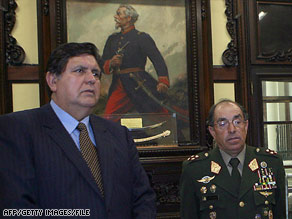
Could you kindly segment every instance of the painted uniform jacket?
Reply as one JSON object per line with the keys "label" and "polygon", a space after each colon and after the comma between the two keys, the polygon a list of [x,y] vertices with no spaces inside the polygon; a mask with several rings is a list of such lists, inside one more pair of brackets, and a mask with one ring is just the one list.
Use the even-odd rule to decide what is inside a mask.
{"label": "painted uniform jacket", "polygon": [[109,62],[112,57],[117,54],[117,51],[121,48],[123,48],[121,52],[122,56],[122,65],[120,66],[120,70],[132,68],[140,68],[141,71],[130,72],[125,74],[114,73],[113,76],[112,83],[109,90],[109,97],[114,90],[115,90],[119,80],[120,80],[128,96],[136,107],[139,112],[153,112],[158,111],[162,107],[153,101],[142,88],[140,82],[151,92],[154,96],[160,100],[164,98],[156,89],[157,81],[149,73],[145,71],[145,66],[148,57],[150,59],[155,69],[159,81],[169,86],[168,70],[164,60],[155,43],[151,36],[146,33],[133,29],[126,33],[114,33],[108,38],[104,48],[102,57],[105,62],[104,69],[106,74],[110,74],[111,70],[109,66]]}
{"label": "painted uniform jacket", "polygon": [[183,170],[180,183],[181,205],[181,218],[186,219],[204,219],[210,218],[227,219],[231,218],[242,219],[262,219],[264,218],[285,219],[285,174],[282,159],[272,150],[247,146],[241,181],[239,196],[237,197],[233,190],[234,185],[232,182],[231,177],[220,153],[218,146],[208,153],[202,153],[191,157],[183,163]]}

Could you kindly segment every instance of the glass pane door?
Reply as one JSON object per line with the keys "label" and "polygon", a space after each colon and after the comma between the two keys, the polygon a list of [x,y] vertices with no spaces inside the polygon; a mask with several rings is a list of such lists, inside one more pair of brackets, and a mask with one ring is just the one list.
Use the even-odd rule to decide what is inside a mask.
{"label": "glass pane door", "polygon": [[292,82],[288,81],[262,81],[263,107],[264,134],[264,141],[265,147],[269,148],[276,151],[281,154],[284,160],[292,160],[292,101]]}

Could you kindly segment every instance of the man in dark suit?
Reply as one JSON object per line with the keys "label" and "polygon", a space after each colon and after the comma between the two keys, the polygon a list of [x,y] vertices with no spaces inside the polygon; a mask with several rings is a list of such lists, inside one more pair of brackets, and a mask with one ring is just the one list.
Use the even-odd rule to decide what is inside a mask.
{"label": "man in dark suit", "polygon": [[139,161],[138,152],[127,129],[119,125],[90,114],[99,100],[101,80],[101,60],[96,47],[90,43],[68,43],[60,46],[53,52],[48,61],[46,79],[51,92],[51,102],[41,108],[8,114],[0,117],[0,205],[1,215],[8,215],[13,216],[10,209],[43,209],[42,216],[88,216],[99,219],[106,218],[155,218],[156,213],[155,202],[155,195],[149,184],[147,176]]}
{"label": "man in dark suit", "polygon": [[210,110],[208,120],[209,130],[216,143],[216,147],[208,153],[204,152],[193,156],[183,163],[183,170],[180,183],[181,205],[181,217],[184,219],[201,219],[205,218],[234,219],[268,218],[285,219],[285,174],[281,157],[274,151],[268,149],[252,147],[245,144],[248,127],[248,120],[246,110],[237,103],[230,100],[222,100],[213,106]]}

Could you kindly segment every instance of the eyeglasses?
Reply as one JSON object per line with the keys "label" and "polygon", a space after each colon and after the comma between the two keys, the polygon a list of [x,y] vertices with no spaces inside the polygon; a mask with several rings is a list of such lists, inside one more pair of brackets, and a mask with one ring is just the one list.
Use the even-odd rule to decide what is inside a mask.
{"label": "eyeglasses", "polygon": [[228,128],[231,122],[235,128],[243,128],[246,122],[246,121],[240,118],[236,118],[231,121],[226,119],[221,120],[218,122],[213,124],[215,125],[219,128],[218,129],[224,130]]}

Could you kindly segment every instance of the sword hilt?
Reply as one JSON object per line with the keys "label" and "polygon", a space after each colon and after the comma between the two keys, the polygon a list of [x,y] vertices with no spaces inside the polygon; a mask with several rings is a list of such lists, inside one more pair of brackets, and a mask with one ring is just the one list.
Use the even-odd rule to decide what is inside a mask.
{"label": "sword hilt", "polygon": [[138,86],[134,88],[136,91],[141,88],[142,88],[144,83],[145,83],[146,79],[141,80],[143,81],[136,81],[138,85]]}

